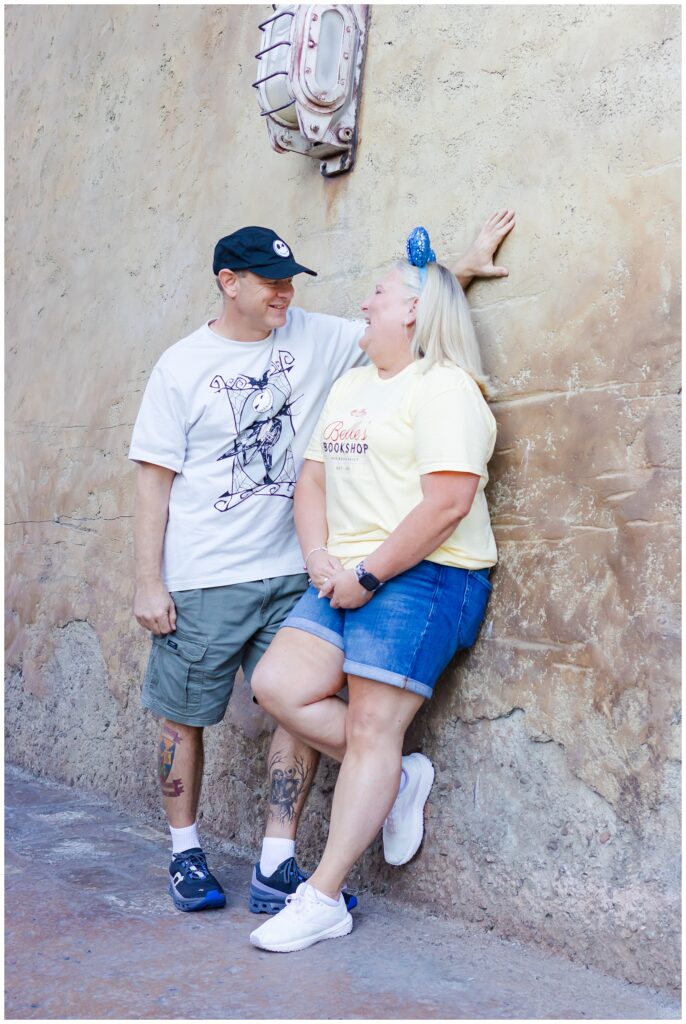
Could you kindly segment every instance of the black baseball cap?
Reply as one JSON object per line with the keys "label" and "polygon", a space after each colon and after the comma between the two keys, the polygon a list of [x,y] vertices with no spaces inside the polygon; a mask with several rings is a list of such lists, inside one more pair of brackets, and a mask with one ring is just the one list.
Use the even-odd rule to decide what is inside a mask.
{"label": "black baseball cap", "polygon": [[316,276],[316,272],[296,262],[290,248],[273,230],[257,226],[248,226],[218,240],[214,251],[213,270],[216,277],[221,269],[240,270],[248,270],[260,276],[275,279],[284,279],[301,272]]}

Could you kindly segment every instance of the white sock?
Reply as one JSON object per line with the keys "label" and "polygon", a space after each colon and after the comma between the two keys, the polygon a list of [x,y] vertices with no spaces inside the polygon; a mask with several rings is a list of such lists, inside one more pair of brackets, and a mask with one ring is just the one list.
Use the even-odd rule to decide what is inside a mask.
{"label": "white sock", "polygon": [[338,899],[333,899],[319,890],[313,886],[311,886],[317,897],[321,901],[325,904],[331,906],[337,906],[340,900],[340,895]]}
{"label": "white sock", "polygon": [[406,785],[408,780],[407,774],[404,768],[401,770],[401,774],[399,787],[398,794],[402,792]]}
{"label": "white sock", "polygon": [[263,840],[262,849],[260,857],[260,870],[263,875],[267,877],[271,876],[281,863],[295,855],[295,840],[276,837],[265,837]]}
{"label": "white sock", "polygon": [[181,828],[176,828],[169,826],[172,840],[172,855],[194,848],[198,848],[201,846],[198,834],[197,825],[196,821],[192,825]]}

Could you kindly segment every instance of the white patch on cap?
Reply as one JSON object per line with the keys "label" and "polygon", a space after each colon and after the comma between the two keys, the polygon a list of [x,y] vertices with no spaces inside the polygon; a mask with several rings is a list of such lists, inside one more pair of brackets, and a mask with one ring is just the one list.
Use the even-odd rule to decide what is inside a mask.
{"label": "white patch on cap", "polygon": [[273,243],[273,249],[279,256],[283,257],[287,257],[291,255],[290,251],[288,247],[283,241],[279,240],[275,240]]}

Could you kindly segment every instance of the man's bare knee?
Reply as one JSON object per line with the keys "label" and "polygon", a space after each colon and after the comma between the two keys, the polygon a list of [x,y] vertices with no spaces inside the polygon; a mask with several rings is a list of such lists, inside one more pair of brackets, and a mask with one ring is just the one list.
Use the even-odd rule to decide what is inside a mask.
{"label": "man's bare knee", "polygon": [[285,757],[307,757],[318,758],[319,754],[311,746],[301,739],[294,735],[278,723],[274,732],[271,745],[271,750],[279,750]]}
{"label": "man's bare knee", "polygon": [[178,723],[168,719],[162,719],[160,722],[160,730],[163,735],[168,735],[173,739],[173,734],[182,739],[189,739],[196,740],[203,735],[203,726],[193,726],[182,723]]}

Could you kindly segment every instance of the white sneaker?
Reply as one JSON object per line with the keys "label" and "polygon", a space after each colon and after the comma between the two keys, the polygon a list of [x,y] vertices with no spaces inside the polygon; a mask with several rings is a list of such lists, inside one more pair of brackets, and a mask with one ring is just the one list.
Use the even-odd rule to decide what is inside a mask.
{"label": "white sneaker", "polygon": [[298,886],[295,893],[286,897],[286,907],[250,934],[250,943],[268,951],[287,952],[305,949],[321,940],[339,937],[349,934],[354,924],[341,894],[337,905],[331,906],[319,899],[313,887],[304,882]]}
{"label": "white sneaker", "polygon": [[421,843],[424,829],[423,810],[434,781],[434,769],[430,760],[420,752],[402,757],[402,766],[406,774],[407,780],[403,790],[399,793],[383,827],[383,842],[384,856],[387,863],[398,866],[407,863],[416,853]]}

